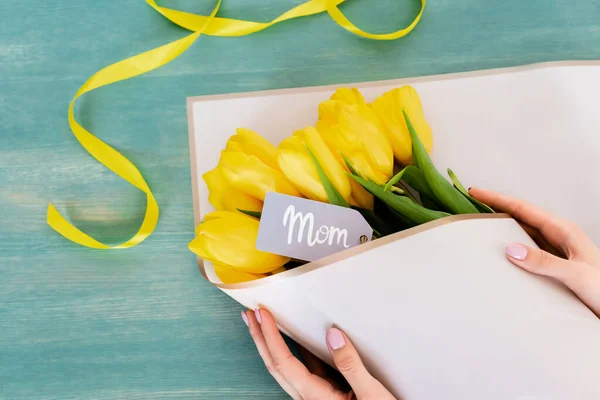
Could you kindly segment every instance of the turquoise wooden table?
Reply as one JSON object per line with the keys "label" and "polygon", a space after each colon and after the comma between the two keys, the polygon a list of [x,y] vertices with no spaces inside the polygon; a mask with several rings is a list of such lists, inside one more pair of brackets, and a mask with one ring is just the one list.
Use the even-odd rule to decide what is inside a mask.
{"label": "turquoise wooden table", "polygon": [[[552,60],[600,58],[600,1],[542,0],[519,1],[430,0],[421,24],[406,38],[391,42],[372,42],[349,34],[323,15],[287,22],[246,38],[202,38],[178,60],[148,75],[104,88],[82,99],[76,111],[82,123],[137,164],[153,190],[163,212],[156,232],[140,246],[120,251],[96,251],[76,246],[53,232],[45,223],[45,210],[50,200],[82,229],[103,241],[117,243],[137,231],[145,205],[145,196],[94,161],[69,133],[66,116],[69,100],[82,83],[100,67],[183,36],[187,32],[172,25],[141,1],[108,1],[22,0],[0,2],[0,399],[287,399],[264,369],[239,315],[240,307],[204,281],[186,244],[193,237],[193,214],[185,101],[186,96],[385,79],[509,66]],[[358,25],[376,32],[391,31],[408,22],[418,10],[417,0],[349,0],[342,8]],[[223,0],[222,16],[267,21],[301,0]],[[163,5],[207,14],[215,3],[211,0],[164,1]]]}

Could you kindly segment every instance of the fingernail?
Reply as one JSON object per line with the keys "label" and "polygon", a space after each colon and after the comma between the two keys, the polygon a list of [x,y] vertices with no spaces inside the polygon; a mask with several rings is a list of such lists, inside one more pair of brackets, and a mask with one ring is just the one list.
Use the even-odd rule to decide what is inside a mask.
{"label": "fingernail", "polygon": [[248,318],[245,312],[243,311],[242,310],[241,315],[243,320],[246,325],[249,326],[249,323]]}
{"label": "fingernail", "polygon": [[513,243],[506,247],[506,252],[509,257],[520,261],[524,260],[527,256],[528,253],[526,248],[523,246],[517,243]]}
{"label": "fingernail", "polygon": [[330,328],[327,333],[326,335],[326,339],[329,345],[333,350],[337,350],[340,349],[345,346],[346,342],[344,337],[340,330],[339,330],[335,328]]}
{"label": "fingernail", "polygon": [[256,318],[260,325],[261,324],[262,324],[261,314],[260,313],[260,309],[258,308],[255,309],[255,314]]}

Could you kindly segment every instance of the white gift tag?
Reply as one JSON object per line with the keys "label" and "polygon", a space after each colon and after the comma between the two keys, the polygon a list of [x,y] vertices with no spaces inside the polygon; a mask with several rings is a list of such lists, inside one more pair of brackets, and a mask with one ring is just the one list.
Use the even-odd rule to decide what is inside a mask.
{"label": "white gift tag", "polygon": [[373,230],[360,213],[353,209],[281,194],[274,192],[269,192],[266,196],[263,208],[256,245],[258,250],[307,261],[313,261],[338,252],[358,245],[372,239]]}

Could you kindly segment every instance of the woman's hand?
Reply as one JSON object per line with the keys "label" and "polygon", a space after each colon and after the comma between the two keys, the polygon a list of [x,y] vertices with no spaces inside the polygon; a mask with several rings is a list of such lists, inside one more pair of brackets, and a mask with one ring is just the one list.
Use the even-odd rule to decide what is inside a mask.
{"label": "woman's hand", "polygon": [[[481,189],[473,188],[469,192],[472,196],[485,203],[497,211],[511,214],[516,219],[535,230],[526,229],[536,240],[536,235],[559,251],[557,256],[548,251],[532,248],[515,242],[507,247],[506,252],[509,259],[518,266],[532,273],[553,278],[561,282],[576,294],[596,315],[600,317],[600,251],[578,226],[564,219],[549,213],[528,203],[493,192]],[[539,243],[540,247],[544,248],[544,243]]]}
{"label": "woman's hand", "polygon": [[340,390],[335,383],[327,378],[325,366],[319,361],[313,358],[307,361],[308,368],[294,356],[286,344],[277,327],[273,317],[266,309],[258,309],[254,312],[250,311],[242,312],[242,318],[249,327],[250,333],[267,368],[271,374],[285,391],[295,400],[396,400],[382,384],[370,375],[363,364],[357,352],[345,334],[336,328],[329,329],[326,336],[327,346],[333,357],[335,365],[353,390],[349,392]]}
{"label": "woman's hand", "polygon": [[[516,265],[532,273],[557,279],[571,290],[594,312],[600,317],[600,251],[577,225],[525,202],[490,191],[475,188],[470,190],[471,195],[498,211],[508,213],[523,224],[528,232],[544,250],[529,247],[519,243],[510,244],[506,250],[508,258]],[[346,335],[336,328],[331,328],[327,333],[327,346],[333,357],[334,363],[353,390],[349,392],[341,390],[332,380],[328,379],[324,365],[314,358],[307,359],[308,368],[293,356],[278,330],[273,317],[266,309],[242,312],[242,317],[248,326],[258,350],[268,370],[286,392],[295,400],[396,400],[383,385],[370,375],[364,366],[358,354]]]}

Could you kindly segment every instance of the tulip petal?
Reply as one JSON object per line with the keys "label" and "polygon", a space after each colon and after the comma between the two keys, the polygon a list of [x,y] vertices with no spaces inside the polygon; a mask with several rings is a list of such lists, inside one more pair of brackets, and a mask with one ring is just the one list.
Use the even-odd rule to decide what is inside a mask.
{"label": "tulip petal", "polygon": [[364,209],[372,210],[374,207],[374,200],[373,195],[363,188],[359,183],[352,179],[350,182],[352,190],[351,198],[349,202],[352,205],[357,206]]}
{"label": "tulip petal", "polygon": [[294,135],[300,138],[307,147],[311,150],[312,154],[317,160],[328,178],[343,198],[347,200],[350,194],[350,186],[348,177],[346,176],[344,167],[340,164],[339,160],[325,142],[317,130],[312,127],[308,127],[295,132]]}
{"label": "tulip petal", "polygon": [[209,191],[209,202],[218,210],[234,211],[239,208],[255,211],[262,211],[263,202],[256,198],[235,189],[231,186],[223,176],[219,167],[218,167],[202,175]]}
{"label": "tulip petal", "polygon": [[366,158],[372,166],[372,168],[379,171],[387,177],[386,181],[392,176],[393,168],[393,149],[391,143],[384,133],[378,119],[371,109],[365,105],[354,105],[342,107],[339,117],[339,124],[341,128],[347,135],[350,140],[356,140],[356,144]]}
{"label": "tulip petal", "polygon": [[350,160],[361,176],[380,183],[385,183],[393,174],[393,151],[391,143],[384,132],[378,117],[366,103],[360,94],[356,89],[340,89],[332,96],[332,100],[323,101],[319,107],[319,120],[317,124],[317,129],[336,157],[343,163],[340,153],[342,153]]}
{"label": "tulip petal", "polygon": [[227,143],[226,148],[227,151],[239,152],[255,156],[264,163],[273,168],[278,169],[276,157],[277,153],[275,146],[259,134],[247,128],[238,128],[235,135],[231,136]]}
{"label": "tulip petal", "polygon": [[331,100],[339,101],[341,103],[350,105],[353,104],[358,104],[365,105],[366,103],[362,95],[358,89],[354,88],[340,88],[331,96]]}
{"label": "tulip petal", "polygon": [[347,155],[348,159],[359,174],[361,176],[369,180],[378,184],[384,184],[387,182],[391,175],[387,175],[376,169],[363,152],[355,152]]}
{"label": "tulip petal", "polygon": [[406,110],[412,121],[427,152],[431,152],[433,140],[432,130],[425,118],[419,97],[415,89],[410,86],[405,86],[390,90],[377,98],[370,106],[379,119],[387,136],[392,144],[395,158],[403,165],[408,165],[412,163],[412,141],[405,121],[403,116],[402,109]]}
{"label": "tulip petal", "polygon": [[281,267],[271,272],[271,275],[275,275],[286,271],[288,270],[284,267]]}
{"label": "tulip petal", "polygon": [[300,192],[307,198],[323,202],[327,202],[327,195],[323,186],[319,178],[318,172],[309,155],[300,137],[296,136],[292,136],[283,140],[278,147],[278,163],[281,170]]}
{"label": "tulip petal", "polygon": [[220,162],[221,172],[230,185],[234,187],[240,191],[264,201],[266,194],[271,191],[298,197],[301,196],[299,192],[279,169],[275,169],[264,163],[256,156],[238,152],[223,151]]}
{"label": "tulip petal", "polygon": [[[349,202],[351,206],[356,206],[364,209],[371,210],[374,208],[374,200],[373,196],[367,191],[357,182],[353,179],[350,179],[351,193],[351,197]],[[354,175],[360,176],[360,175],[353,166],[350,160],[342,153],[340,153],[344,164],[347,170],[351,172]]]}
{"label": "tulip petal", "polygon": [[321,123],[321,128],[317,125],[317,130],[321,132],[321,129],[326,129],[337,123],[337,116],[339,113],[339,109],[341,105],[340,101],[329,100],[321,102],[318,108],[318,123]]}
{"label": "tulip petal", "polygon": [[189,247],[191,251],[209,261],[223,264],[248,273],[261,274],[267,273],[276,269],[288,262],[289,258],[257,250],[255,246],[259,227],[259,221],[252,217],[236,212],[218,211],[205,215],[205,221],[198,226],[196,231],[197,237],[189,243]]}
{"label": "tulip petal", "polygon": [[213,267],[216,275],[224,284],[233,284],[256,280],[266,277],[268,275],[262,274],[253,274],[238,270],[234,268],[217,263],[213,263]]}
{"label": "tulip petal", "polygon": [[309,147],[307,146],[306,148],[311,158],[318,173],[320,180],[325,191],[327,196],[328,202],[331,204],[344,207],[349,207],[348,203],[331,182],[317,159]]}
{"label": "tulip petal", "polygon": [[[238,219],[242,220],[242,224],[249,216],[239,213],[228,211],[221,210],[217,210],[209,213],[204,216],[204,222],[219,219]],[[257,221],[255,218],[249,217],[253,220]]]}
{"label": "tulip petal", "polygon": [[[294,133],[294,135],[283,140],[278,147],[278,162],[281,170],[303,195],[310,199],[327,202],[331,200],[328,194],[329,188],[324,186],[320,173],[324,172],[326,177],[346,203],[350,196],[351,189],[349,181],[344,168],[314,127],[307,127]],[[313,155],[322,169],[320,172],[314,161]],[[307,149],[312,150],[312,156]]]}

